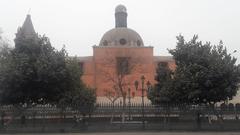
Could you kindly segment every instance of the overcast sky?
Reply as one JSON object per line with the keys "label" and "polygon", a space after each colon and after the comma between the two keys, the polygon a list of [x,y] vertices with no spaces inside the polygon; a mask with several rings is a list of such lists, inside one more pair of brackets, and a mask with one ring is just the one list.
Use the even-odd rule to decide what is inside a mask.
{"label": "overcast sky", "polygon": [[237,49],[238,53],[232,54],[240,60],[240,0],[0,0],[0,27],[3,31],[5,36],[10,40],[12,44],[18,27],[22,25],[30,8],[30,12],[35,29],[39,34],[48,36],[55,48],[60,49],[64,43],[70,55],[85,56],[92,56],[92,46],[99,44],[100,40],[104,33],[115,26],[114,17],[114,12],[115,8],[118,4],[122,4],[127,7],[128,17],[128,27],[137,31],[141,36],[146,47],[150,45],[154,47],[154,55],[169,55],[167,49],[175,48],[176,42],[176,36],[181,33],[186,39],[190,39],[194,34],[198,34],[201,41],[209,41],[216,45],[221,39],[230,52]]}

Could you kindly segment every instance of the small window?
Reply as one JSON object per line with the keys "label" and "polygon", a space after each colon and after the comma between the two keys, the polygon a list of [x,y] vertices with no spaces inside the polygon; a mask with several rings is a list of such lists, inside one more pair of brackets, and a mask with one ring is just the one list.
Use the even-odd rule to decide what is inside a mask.
{"label": "small window", "polygon": [[139,40],[137,40],[137,46],[141,46],[141,41]]}
{"label": "small window", "polygon": [[130,73],[129,66],[129,58],[127,57],[117,57],[116,61],[117,59],[117,66],[116,64],[117,68],[117,73],[120,74],[129,74]]}
{"label": "small window", "polygon": [[104,46],[107,46],[108,44],[107,40],[104,40],[103,43]]}
{"label": "small window", "polygon": [[77,63],[79,64],[80,72],[83,73],[84,71],[84,63],[82,62]]}
{"label": "small window", "polygon": [[162,67],[168,67],[168,62],[159,62],[158,65]]}
{"label": "small window", "polygon": [[119,40],[119,41],[121,45],[125,45],[126,44],[126,40],[123,38]]}

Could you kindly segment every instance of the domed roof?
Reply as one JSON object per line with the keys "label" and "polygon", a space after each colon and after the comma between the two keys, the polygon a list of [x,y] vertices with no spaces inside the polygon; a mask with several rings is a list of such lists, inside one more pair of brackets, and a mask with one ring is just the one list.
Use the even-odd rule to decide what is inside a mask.
{"label": "domed roof", "polygon": [[115,13],[122,12],[127,12],[127,10],[125,6],[120,4],[121,5],[118,5],[115,9]]}
{"label": "domed roof", "polygon": [[127,10],[125,6],[123,5],[118,5],[115,9],[115,28],[112,29],[106,32],[103,36],[100,42],[99,46],[126,46],[139,47],[144,46],[142,39],[139,34],[135,31],[129,28],[127,28]]}
{"label": "domed roof", "polygon": [[135,31],[129,28],[125,27],[116,27],[118,28],[114,28],[106,32],[103,36],[100,42],[99,46],[133,46],[137,47],[144,46],[142,39],[139,34]]}

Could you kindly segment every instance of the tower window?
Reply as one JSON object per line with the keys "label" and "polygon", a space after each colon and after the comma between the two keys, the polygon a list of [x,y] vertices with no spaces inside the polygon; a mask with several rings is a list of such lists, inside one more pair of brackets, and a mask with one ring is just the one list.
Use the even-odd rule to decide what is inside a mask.
{"label": "tower window", "polygon": [[121,45],[125,45],[126,44],[126,40],[123,38],[119,40],[119,41]]}
{"label": "tower window", "polygon": [[103,43],[104,46],[107,46],[108,44],[107,40],[104,40]]}
{"label": "tower window", "polygon": [[141,41],[139,40],[137,40],[137,46],[141,46]]}
{"label": "tower window", "polygon": [[118,57],[116,58],[117,62],[117,66],[116,64],[117,68],[117,73],[120,74],[129,74],[130,73],[129,66],[129,58],[127,57]]}

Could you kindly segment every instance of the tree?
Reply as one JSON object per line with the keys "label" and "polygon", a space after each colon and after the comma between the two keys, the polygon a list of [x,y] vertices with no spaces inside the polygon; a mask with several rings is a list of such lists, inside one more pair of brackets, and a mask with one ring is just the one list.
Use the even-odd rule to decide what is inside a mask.
{"label": "tree", "polygon": [[75,110],[78,111],[84,115],[89,114],[93,111],[96,100],[95,89],[90,88],[85,85],[81,79],[82,74],[81,70],[82,71],[80,66],[76,57],[72,58],[69,58],[66,62],[67,76],[65,82],[67,85],[67,89],[63,94],[62,92],[62,97],[60,100],[59,104],[62,105],[71,107]]}
{"label": "tree", "polygon": [[112,108],[113,111],[112,112],[110,122],[111,124],[113,122],[114,114],[113,110],[114,111],[115,108],[114,107],[115,100],[116,102],[120,97],[119,93],[115,93],[118,91],[114,89],[116,89],[116,87],[112,88],[115,90],[111,90],[107,89],[104,91],[105,93],[106,98],[111,102]]}
{"label": "tree", "polygon": [[157,66],[155,79],[157,83],[154,85],[153,89],[151,89],[148,93],[148,98],[152,103],[153,104],[162,104],[169,103],[171,101],[170,97],[167,97],[167,96],[172,94],[168,93],[169,91],[170,93],[172,80],[173,71],[168,67],[168,63],[166,62],[159,62]]}
{"label": "tree", "polygon": [[16,39],[15,47],[10,53],[9,57],[7,57],[8,60],[7,69],[1,69],[1,87],[2,85],[1,94],[1,103],[6,104],[25,104],[27,105],[43,103],[51,103],[56,102],[60,97],[55,93],[60,93],[64,91],[64,83],[66,71],[65,66],[65,61],[66,53],[64,49],[60,51],[55,50],[51,45],[49,39],[46,37],[42,37],[38,36],[35,38],[25,38],[23,36]]}
{"label": "tree", "polygon": [[1,29],[0,31],[0,91],[2,94],[3,87],[6,86],[5,83],[5,77],[3,77],[9,74],[5,71],[9,70],[9,66],[7,65],[10,65],[9,56],[10,58],[10,50],[11,52],[12,48],[10,48],[10,46],[8,42],[2,35]]}
{"label": "tree", "polygon": [[113,89],[115,90],[111,90],[107,89],[104,91],[104,94],[109,101],[110,101],[113,106],[114,106],[115,101],[117,101],[120,97],[119,93],[116,93],[116,91],[114,87]]}
{"label": "tree", "polygon": [[226,48],[224,48],[223,43],[220,41],[219,45],[212,45],[208,42],[204,44],[200,41],[196,40],[199,38],[195,36],[188,42],[185,41],[183,36],[179,35],[177,38],[178,41],[175,49],[169,50],[175,60],[177,66],[172,79],[171,84],[172,88],[165,92],[164,96],[170,99],[175,102],[179,103],[202,104],[214,104],[217,102],[224,101],[232,98],[236,95],[238,88],[240,72],[239,71],[239,65],[236,65],[236,58],[232,57],[231,53],[228,53]]}
{"label": "tree", "polygon": [[11,50],[6,58],[5,68],[0,67],[0,91],[1,89],[0,98],[0,102],[5,105],[28,106],[39,104],[56,104],[65,98],[68,94],[75,95],[78,99],[78,103],[86,104],[88,102],[94,102],[94,96],[88,99],[89,95],[94,95],[91,90],[87,91],[90,88],[86,88],[84,84],[80,80],[81,74],[76,70],[76,60],[70,60],[67,55],[67,53],[64,48],[59,51],[52,47],[50,42],[48,38],[44,36],[37,35],[31,38],[27,38],[23,35],[19,35],[15,40],[15,48]]}
{"label": "tree", "polygon": [[121,51],[112,52],[108,50],[106,50],[105,55],[106,53],[106,57],[103,58],[101,65],[99,71],[104,77],[104,81],[110,85],[112,89],[109,91],[114,91],[118,98],[118,96],[122,98],[123,111],[122,112],[122,123],[126,122],[125,121],[125,117],[126,101],[128,89],[129,88],[134,85],[134,78],[133,74],[136,73],[140,74],[142,69],[140,64],[144,59],[145,58],[140,58],[135,55],[134,56],[134,51],[129,50],[125,52],[124,51],[125,56],[120,55]]}

